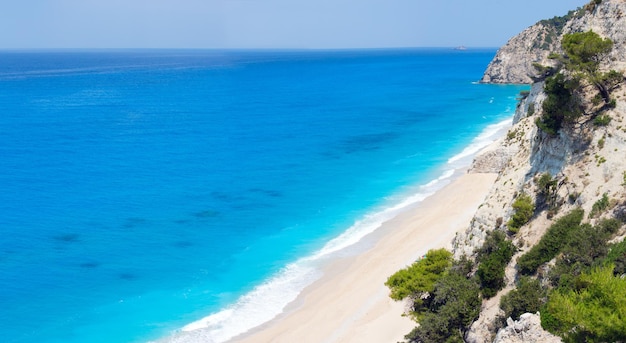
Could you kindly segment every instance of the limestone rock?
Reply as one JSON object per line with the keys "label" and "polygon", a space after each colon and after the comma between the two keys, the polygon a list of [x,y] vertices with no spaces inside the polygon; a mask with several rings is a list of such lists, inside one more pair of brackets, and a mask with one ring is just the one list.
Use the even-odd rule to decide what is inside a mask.
{"label": "limestone rock", "polygon": [[556,29],[542,22],[540,22],[523,31],[523,32],[509,40],[503,47],[499,49],[495,57],[488,66],[480,82],[485,83],[495,83],[502,84],[506,83],[521,84],[529,84],[533,82],[531,76],[537,74],[532,63],[539,63],[545,65],[552,63],[547,58],[550,52],[557,48],[557,34]]}
{"label": "limestone rock", "polygon": [[503,170],[516,152],[516,147],[499,146],[494,149],[484,151],[474,159],[469,171],[471,173],[498,173]]}
{"label": "limestone rock", "polygon": [[557,343],[563,341],[559,338],[544,330],[541,326],[539,313],[534,314],[526,313],[521,315],[519,321],[514,321],[510,318],[507,319],[507,327],[500,329],[493,343]]}
{"label": "limestone rock", "polygon": [[587,11],[585,15],[580,17],[574,17],[565,25],[564,32],[582,32],[591,30],[601,36],[611,39],[614,43],[614,47],[605,63],[606,68],[622,71],[626,68],[626,60],[623,59],[626,54],[626,1],[622,0],[604,0],[591,11]]}
{"label": "limestone rock", "polygon": [[603,0],[600,4],[573,12],[563,18],[569,18],[565,25],[557,27],[553,21],[543,20],[528,28],[508,41],[504,46],[499,49],[494,58],[487,68],[481,80],[482,83],[518,83],[529,84],[533,81],[531,76],[536,76],[536,71],[532,64],[537,63],[547,66],[553,65],[553,61],[547,58],[550,52],[561,52],[559,42],[564,34],[575,32],[582,32],[591,30],[603,37],[610,38],[614,43],[614,47],[605,64],[607,68],[622,71],[626,70],[626,61],[623,57],[626,53],[626,0]]}
{"label": "limestone rock", "polygon": [[[532,85],[530,93],[518,104],[512,126],[506,136],[497,141],[477,155],[469,172],[494,172],[499,174],[491,190],[467,227],[456,235],[453,242],[453,252],[456,259],[464,255],[473,258],[490,230],[507,230],[506,224],[513,213],[512,204],[518,194],[524,192],[537,200],[539,191],[536,179],[543,173],[548,173],[557,180],[556,201],[559,209],[552,213],[544,205],[527,224],[523,225],[512,238],[515,245],[520,249],[506,269],[505,288],[492,298],[483,301],[479,318],[473,323],[465,338],[470,343],[491,343],[495,334],[495,343],[540,342],[562,342],[559,338],[541,329],[539,314],[523,314],[519,321],[507,320],[508,325],[496,334],[495,329],[498,316],[503,313],[499,308],[499,298],[515,287],[517,258],[537,243],[556,218],[580,206],[588,214],[594,203],[607,193],[613,206],[598,218],[587,218],[586,221],[593,225],[603,217],[613,216],[626,218],[626,125],[626,83],[613,91],[612,95],[616,100],[616,107],[603,113],[612,119],[606,126],[595,126],[591,121],[582,119],[575,125],[562,129],[557,136],[546,135],[537,128],[536,121],[542,113],[542,104],[546,97],[542,81]],[[592,6],[572,17],[562,28],[561,34],[591,30],[614,41],[614,47],[609,58],[601,63],[601,68],[626,72],[626,0],[603,0],[600,4]],[[546,42],[547,28],[540,23],[521,33],[500,50],[486,72],[482,82],[503,83],[530,83],[532,62],[542,60],[544,55],[532,42]],[[626,234],[624,227],[615,240],[621,240]],[[587,100],[593,95],[593,89],[587,89]]]}

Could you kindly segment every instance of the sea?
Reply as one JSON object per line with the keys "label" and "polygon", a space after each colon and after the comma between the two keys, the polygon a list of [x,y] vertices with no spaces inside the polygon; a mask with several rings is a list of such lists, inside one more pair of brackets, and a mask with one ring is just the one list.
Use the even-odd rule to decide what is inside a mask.
{"label": "sea", "polygon": [[0,50],[0,336],[5,343],[152,342],[224,342],[274,318],[305,288],[321,276],[320,266],[374,232],[384,221],[443,187],[470,163],[475,153],[504,133],[509,126],[523,85],[488,85],[476,83],[497,49],[421,49],[313,50]]}

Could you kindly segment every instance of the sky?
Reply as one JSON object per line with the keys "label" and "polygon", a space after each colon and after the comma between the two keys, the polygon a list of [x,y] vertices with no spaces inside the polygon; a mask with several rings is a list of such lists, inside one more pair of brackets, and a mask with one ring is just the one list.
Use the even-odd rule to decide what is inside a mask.
{"label": "sky", "polygon": [[566,13],[585,4],[588,0],[314,0],[23,0],[0,0],[3,4],[0,13],[0,49],[77,48],[203,48],[226,49],[249,48],[318,49],[415,47],[451,47],[463,45],[470,47],[499,47],[512,37],[537,21]]}

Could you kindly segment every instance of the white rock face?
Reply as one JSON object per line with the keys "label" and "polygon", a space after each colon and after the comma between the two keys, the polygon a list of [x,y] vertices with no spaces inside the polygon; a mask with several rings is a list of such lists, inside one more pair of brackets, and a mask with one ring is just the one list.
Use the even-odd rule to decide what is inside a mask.
{"label": "white rock face", "polygon": [[566,23],[561,33],[557,32],[555,28],[547,25],[542,21],[530,27],[511,39],[499,50],[482,77],[481,82],[486,83],[519,83],[528,84],[532,83],[531,75],[537,74],[532,63],[538,63],[544,65],[552,65],[552,61],[547,58],[550,52],[557,52],[561,51],[559,43],[564,33],[583,32],[591,30],[603,37],[611,39],[615,47],[609,56],[605,64],[608,68],[620,71],[626,70],[626,11],[626,0],[603,0],[601,4],[595,6],[593,10],[581,10],[585,13],[580,16],[575,16]]}
{"label": "white rock face", "polygon": [[[582,117],[577,124],[561,130],[557,136],[550,136],[537,129],[536,121],[542,113],[542,104],[546,97],[542,83],[534,83],[527,97],[518,104],[512,127],[506,135],[477,155],[470,169],[469,173],[496,172],[498,177],[486,198],[465,230],[457,234],[453,242],[453,252],[456,259],[464,255],[474,257],[477,249],[481,247],[488,232],[492,230],[506,230],[506,224],[513,213],[511,206],[517,195],[523,192],[538,200],[536,178],[546,172],[558,181],[557,198],[559,209],[549,215],[545,205],[536,212],[534,217],[513,236],[513,243],[520,249],[505,270],[505,288],[492,298],[483,301],[480,316],[472,325],[465,338],[468,343],[562,342],[560,338],[541,329],[539,314],[523,314],[519,321],[508,320],[508,326],[495,333],[496,318],[504,312],[498,308],[500,297],[515,288],[516,259],[537,243],[554,220],[580,206],[588,215],[593,205],[606,193],[613,205],[602,217],[626,216],[626,83],[611,93],[616,100],[616,107],[603,113],[612,119],[606,126],[595,126],[588,117]],[[497,54],[485,73],[482,82],[499,83],[532,83],[533,63],[538,62],[545,65],[548,52],[537,48],[537,42],[544,47],[550,29],[540,22],[509,41]],[[626,0],[604,0],[600,4],[573,18],[563,26],[563,33],[593,31],[612,40],[615,46],[601,66],[604,70],[613,69],[626,74]],[[587,86],[585,97],[589,102],[596,90]],[[557,37],[550,51],[557,51],[561,37]],[[624,240],[626,229],[622,229],[615,241]],[[584,221],[594,225],[600,219],[587,217]]]}
{"label": "white rock face", "polygon": [[583,32],[591,30],[601,36],[611,39],[614,44],[614,48],[606,62],[607,68],[623,71],[626,67],[626,61],[624,57],[626,56],[626,1],[622,0],[603,0],[594,10],[579,18],[574,18],[565,25],[564,32]]}
{"label": "white rock face", "polygon": [[545,65],[551,64],[547,57],[550,52],[557,48],[557,34],[554,28],[549,27],[540,22],[528,28],[521,33],[511,39],[502,47],[498,51],[495,57],[487,68],[480,82],[485,83],[495,83],[502,84],[506,83],[519,84],[528,84],[532,83],[531,75],[535,75],[535,69],[532,63],[539,63]]}
{"label": "white rock face", "polygon": [[563,341],[560,338],[542,329],[540,322],[540,318],[539,313],[534,314],[526,313],[521,315],[519,321],[514,321],[509,317],[507,321],[507,326],[499,331],[493,343],[559,343]]}

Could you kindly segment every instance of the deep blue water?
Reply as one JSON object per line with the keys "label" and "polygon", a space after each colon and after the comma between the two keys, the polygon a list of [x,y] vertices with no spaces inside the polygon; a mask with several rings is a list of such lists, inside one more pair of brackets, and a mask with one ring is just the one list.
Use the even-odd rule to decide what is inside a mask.
{"label": "deep blue water", "polygon": [[521,86],[475,85],[496,50],[412,50],[314,51],[0,51],[0,336],[6,342],[139,342],[161,338],[209,314],[202,330],[184,334],[220,342],[281,311],[284,301],[319,276],[314,263],[357,240],[400,207],[414,201],[445,182],[452,169],[462,166],[504,121],[512,116]]}

